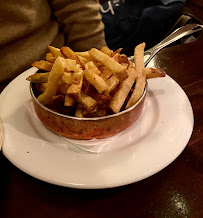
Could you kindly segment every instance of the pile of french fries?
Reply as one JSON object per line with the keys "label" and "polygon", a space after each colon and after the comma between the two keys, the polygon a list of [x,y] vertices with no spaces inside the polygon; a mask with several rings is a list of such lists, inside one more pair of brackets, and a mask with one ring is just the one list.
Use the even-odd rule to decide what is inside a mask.
{"label": "pile of french fries", "polygon": [[[49,45],[49,53],[46,54],[46,60],[35,61],[32,65],[40,70],[36,73],[28,77],[27,80],[35,84],[39,102],[48,107],[52,108],[56,107],[60,104],[64,108],[72,108],[75,117],[83,118],[84,117],[98,117],[105,116],[109,114],[117,113],[134,105],[141,97],[144,91],[147,79],[165,76],[165,72],[159,69],[149,68],[144,68],[144,54],[145,42],[136,46],[134,53],[134,64],[128,60],[127,56],[121,53],[122,48],[115,51],[110,50],[107,46],[100,49],[93,48],[88,51],[82,52],[75,52],[68,47],[63,47],[60,49]],[[62,110],[66,112],[70,110]]]}

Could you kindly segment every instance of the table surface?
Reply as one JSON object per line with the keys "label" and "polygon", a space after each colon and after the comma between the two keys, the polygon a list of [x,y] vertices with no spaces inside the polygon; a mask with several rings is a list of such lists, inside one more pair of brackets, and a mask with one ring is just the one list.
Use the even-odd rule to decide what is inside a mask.
{"label": "table surface", "polygon": [[[203,176],[202,172],[203,154],[202,143],[203,139],[202,118],[202,106],[203,82],[202,78],[203,66],[203,32],[198,40],[192,43],[171,46],[162,50],[154,59],[155,66],[164,69],[185,91],[193,107],[195,122],[193,133],[188,144],[180,156],[170,165],[155,175],[142,181],[129,185],[117,188],[98,190],[80,190],[61,187],[45,183],[29,176],[18,169],[14,166],[2,155],[0,155],[0,169],[1,173],[0,186],[0,217],[85,217],[184,217],[203,217]],[[198,12],[201,9],[194,6],[194,11]]]}

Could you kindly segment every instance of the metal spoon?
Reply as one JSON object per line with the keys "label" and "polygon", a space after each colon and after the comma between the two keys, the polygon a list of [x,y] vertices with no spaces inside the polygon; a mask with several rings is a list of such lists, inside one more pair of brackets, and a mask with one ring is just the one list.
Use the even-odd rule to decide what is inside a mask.
{"label": "metal spoon", "polygon": [[[161,49],[174,42],[186,36],[199,31],[203,29],[203,25],[197,24],[188,24],[184,26],[177,29],[164,39],[159,43],[153,47],[146,51],[145,52],[144,54],[145,58],[145,66],[147,66],[147,65],[150,61]],[[134,62],[134,56],[129,57],[130,62],[131,61]]]}

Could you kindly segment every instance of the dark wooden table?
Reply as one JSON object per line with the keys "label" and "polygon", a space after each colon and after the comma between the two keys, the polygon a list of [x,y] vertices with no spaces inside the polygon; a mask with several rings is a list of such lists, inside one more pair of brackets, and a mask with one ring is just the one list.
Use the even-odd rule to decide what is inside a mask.
{"label": "dark wooden table", "polygon": [[203,36],[200,36],[198,40],[192,43],[170,47],[163,50],[156,56],[155,61],[156,66],[165,70],[173,79],[177,81],[184,90],[189,98],[193,108],[195,120],[194,130],[191,138],[188,144],[180,156],[171,164],[160,172],[142,181],[129,185],[117,188],[98,190],[79,190],[55,186],[35,179],[22,172],[14,166],[1,154],[0,157],[0,217],[5,218],[10,218],[27,217],[31,218],[42,217],[80,217],[84,218],[89,217],[160,217],[174,218],[179,217],[199,218],[203,217],[203,149],[202,145],[203,139],[202,107],[203,81]]}

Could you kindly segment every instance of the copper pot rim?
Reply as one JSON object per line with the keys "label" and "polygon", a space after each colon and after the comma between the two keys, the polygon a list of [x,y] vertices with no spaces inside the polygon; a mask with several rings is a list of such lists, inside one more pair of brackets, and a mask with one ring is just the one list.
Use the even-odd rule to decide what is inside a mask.
{"label": "copper pot rim", "polygon": [[141,97],[137,103],[127,109],[124,110],[120,112],[114,114],[101,117],[82,118],[75,117],[59,113],[52,110],[48,108],[39,102],[35,96],[32,89],[32,82],[30,82],[30,91],[32,99],[34,99],[35,103],[37,103],[40,107],[49,112],[61,117],[75,120],[82,121],[90,121],[103,120],[115,117],[120,116],[131,111],[140,104],[146,95],[147,93],[148,87],[148,83],[146,82],[145,88],[143,93]]}

